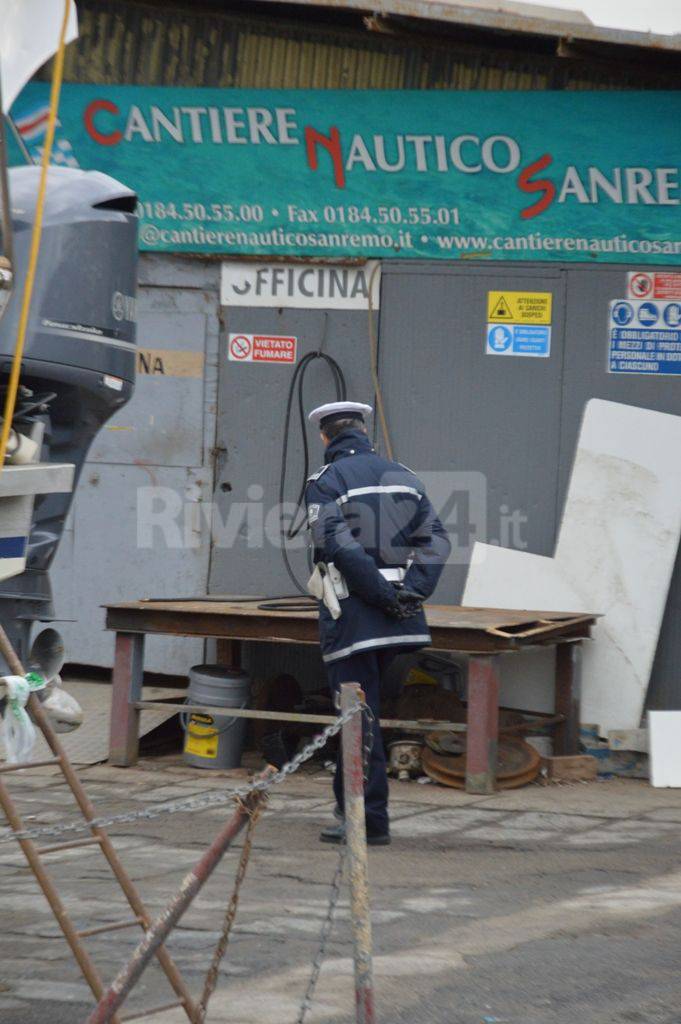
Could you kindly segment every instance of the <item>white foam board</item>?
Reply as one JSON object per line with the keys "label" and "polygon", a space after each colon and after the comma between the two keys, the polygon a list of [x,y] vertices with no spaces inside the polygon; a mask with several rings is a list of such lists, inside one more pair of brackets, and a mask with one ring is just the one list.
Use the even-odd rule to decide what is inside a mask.
{"label": "white foam board", "polygon": [[681,533],[681,417],[595,399],[587,404],[555,554],[563,577],[592,609],[603,612],[592,650],[585,654],[584,720],[599,723],[605,731],[639,726]]}
{"label": "white foam board", "polygon": [[[597,723],[603,736],[610,730],[636,728],[640,722],[681,531],[681,417],[594,399],[586,406],[554,558],[476,544],[463,598],[466,605],[594,612],[603,613],[592,642],[584,644],[582,720]],[[511,671],[520,677],[513,686],[513,706],[523,707],[533,694],[548,690],[548,663],[516,656]],[[506,688],[509,669],[505,669],[502,685]]]}
{"label": "white foam board", "polygon": [[648,714],[651,784],[655,787],[668,787],[681,788],[681,711],[652,711]]}
{"label": "white foam board", "polygon": [[[565,582],[552,558],[480,543],[475,543],[471,564],[463,597],[463,604],[474,607],[491,607],[553,611],[583,611],[579,598]],[[552,647],[530,651],[503,655],[501,659],[501,684],[500,699],[503,706],[550,712],[554,710],[553,685],[555,666],[555,652]]]}

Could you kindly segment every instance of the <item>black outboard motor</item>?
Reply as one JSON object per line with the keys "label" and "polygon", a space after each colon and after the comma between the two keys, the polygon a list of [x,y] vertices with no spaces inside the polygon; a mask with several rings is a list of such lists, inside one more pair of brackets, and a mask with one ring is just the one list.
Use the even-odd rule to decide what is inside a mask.
{"label": "black outboard motor", "polygon": [[[137,269],[137,195],[103,173],[56,167],[49,169],[40,254],[20,378],[21,383],[13,427],[27,435],[38,420],[44,424],[42,462],[74,463],[76,483],[93,439],[106,421],[132,396],[135,372],[135,296]],[[36,498],[25,572],[0,582],[0,619],[21,656],[25,656],[32,622],[54,618],[48,574],[72,499],[72,493],[51,493]],[[19,167],[8,172],[14,252],[14,291],[0,326],[0,400],[4,400],[15,344],[40,172],[39,167]],[[107,528],[103,509],[103,534]]]}

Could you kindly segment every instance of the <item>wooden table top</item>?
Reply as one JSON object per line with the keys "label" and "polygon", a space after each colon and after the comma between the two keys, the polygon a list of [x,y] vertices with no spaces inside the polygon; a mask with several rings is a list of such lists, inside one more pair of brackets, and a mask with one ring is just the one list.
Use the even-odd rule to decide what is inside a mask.
{"label": "wooden table top", "polygon": [[[215,597],[180,600],[145,600],[107,605],[106,627],[120,632],[155,633],[272,642],[318,643],[317,610],[303,610],[306,598],[275,599],[267,598],[241,600],[236,597]],[[512,651],[523,647],[567,642],[588,637],[598,617],[596,613],[553,612],[439,605],[427,605],[425,611],[435,649],[466,652]]]}

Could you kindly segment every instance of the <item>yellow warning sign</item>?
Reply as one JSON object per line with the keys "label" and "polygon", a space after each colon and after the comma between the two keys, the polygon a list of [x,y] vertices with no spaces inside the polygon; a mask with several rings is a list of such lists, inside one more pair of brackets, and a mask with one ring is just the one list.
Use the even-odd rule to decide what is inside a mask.
{"label": "yellow warning sign", "polygon": [[[513,314],[509,305],[503,294],[501,294],[496,301],[490,304],[491,306],[488,317],[489,320],[504,320],[513,321]],[[494,293],[490,293],[490,298]]]}
{"label": "yellow warning sign", "polygon": [[514,291],[488,291],[487,318],[489,322],[503,322],[519,324],[551,324],[552,300],[552,293],[534,293]]}

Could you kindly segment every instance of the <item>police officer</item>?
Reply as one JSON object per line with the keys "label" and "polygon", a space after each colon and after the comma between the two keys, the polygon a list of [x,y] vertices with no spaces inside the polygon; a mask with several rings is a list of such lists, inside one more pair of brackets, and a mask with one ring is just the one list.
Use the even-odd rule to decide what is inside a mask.
{"label": "police officer", "polygon": [[[319,427],[326,450],[324,466],[308,479],[305,497],[316,566],[308,588],[320,601],[319,623],[321,648],[332,692],[337,692],[342,682],[359,682],[375,718],[365,797],[367,838],[369,845],[387,845],[390,841],[386,760],[378,721],[380,684],[393,658],[400,652],[413,651],[431,642],[421,603],[433,593],[451,548],[447,536],[419,480],[408,468],[377,455],[366,433],[365,418],[373,412],[369,405],[344,401],[321,406],[309,413],[309,420]],[[338,843],[344,839],[342,773],[339,754],[334,786],[339,824],[323,830],[321,841]]]}

